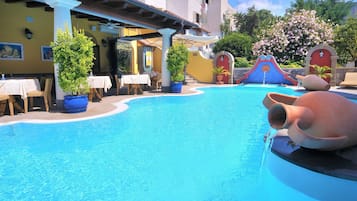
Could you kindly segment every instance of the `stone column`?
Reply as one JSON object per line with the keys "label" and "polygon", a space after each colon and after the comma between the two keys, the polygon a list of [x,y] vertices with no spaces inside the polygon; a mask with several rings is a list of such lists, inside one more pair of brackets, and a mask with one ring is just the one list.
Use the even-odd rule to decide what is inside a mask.
{"label": "stone column", "polygon": [[[60,29],[64,32],[67,28],[72,34],[72,26],[71,15],[70,10],[73,8],[78,6],[82,2],[75,0],[45,0],[46,5],[47,4],[54,9],[54,40],[58,39],[57,38],[57,30]],[[61,109],[63,106],[63,101],[65,93],[63,92],[58,83],[58,64],[54,64],[54,72],[56,96],[56,104],[57,108]]]}
{"label": "stone column", "polygon": [[171,37],[176,31],[176,30],[168,28],[164,28],[157,31],[162,35],[162,57],[161,61],[162,63],[161,67],[162,79],[162,91],[166,91],[165,92],[169,91],[170,83],[170,73],[167,68],[167,63],[166,61],[168,49],[170,48],[171,44],[172,37]]}
{"label": "stone column", "polygon": [[304,74],[305,76],[309,74],[310,74],[310,67],[311,57],[307,56],[305,59],[305,63]]}
{"label": "stone column", "polygon": [[332,86],[336,86],[336,72],[337,62],[338,56],[331,56],[331,72],[332,76],[330,81],[330,85]]}

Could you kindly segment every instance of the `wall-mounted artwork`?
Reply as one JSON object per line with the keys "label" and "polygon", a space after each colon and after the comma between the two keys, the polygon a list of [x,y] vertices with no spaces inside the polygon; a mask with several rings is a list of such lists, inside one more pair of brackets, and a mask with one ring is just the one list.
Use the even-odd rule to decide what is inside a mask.
{"label": "wall-mounted artwork", "polygon": [[22,60],[24,59],[23,52],[23,45],[20,43],[16,43],[0,42],[0,60]]}
{"label": "wall-mounted artwork", "polygon": [[41,46],[41,49],[42,61],[53,61],[53,55],[52,48],[49,46]]}

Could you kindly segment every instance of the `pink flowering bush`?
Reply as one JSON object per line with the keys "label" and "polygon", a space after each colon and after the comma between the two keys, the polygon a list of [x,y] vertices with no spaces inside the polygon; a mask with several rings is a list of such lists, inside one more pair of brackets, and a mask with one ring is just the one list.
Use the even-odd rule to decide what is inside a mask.
{"label": "pink flowering bush", "polygon": [[302,61],[310,48],[322,43],[329,44],[333,43],[333,26],[316,17],[316,11],[312,10],[303,10],[286,15],[285,19],[279,21],[268,30],[266,30],[260,40],[253,45],[253,54],[257,56],[264,54],[269,54],[274,56],[279,63],[285,63],[288,61]]}

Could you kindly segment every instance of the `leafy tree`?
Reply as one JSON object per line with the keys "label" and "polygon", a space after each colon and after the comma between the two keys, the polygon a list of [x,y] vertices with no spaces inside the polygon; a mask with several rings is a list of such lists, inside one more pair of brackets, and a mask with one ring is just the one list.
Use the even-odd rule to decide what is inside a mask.
{"label": "leafy tree", "polygon": [[241,33],[245,33],[251,36],[253,35],[254,31],[258,26],[259,24],[259,20],[257,16],[257,12],[254,6],[249,8],[247,14],[237,13],[236,22],[239,28],[239,30]]}
{"label": "leafy tree", "polygon": [[291,4],[292,8],[288,11],[292,12],[299,11],[303,9],[306,10],[316,10],[316,15],[318,16],[325,21],[330,21],[335,24],[342,24],[347,15],[348,16],[352,7],[353,3],[352,1],[338,0],[297,0]]}
{"label": "leafy tree", "polygon": [[345,62],[349,60],[355,62],[355,66],[357,66],[357,19],[355,18],[348,18],[348,19],[345,24],[337,27],[335,33],[335,40],[334,45],[339,56],[342,60],[342,62]]}
{"label": "leafy tree", "polygon": [[234,18],[236,26],[239,32],[247,34],[253,37],[259,33],[261,29],[263,29],[270,25],[275,21],[276,17],[273,16],[269,10],[261,9],[263,10],[256,10],[254,6],[253,6],[249,8],[246,14],[238,12],[239,13],[234,14]]}
{"label": "leafy tree", "polygon": [[275,23],[276,23],[279,18],[280,17],[276,17],[268,10],[262,9],[257,11],[258,22],[258,26],[255,32],[255,34],[259,34],[263,31],[261,30],[265,30]]}
{"label": "leafy tree", "polygon": [[231,28],[231,22],[229,18],[225,15],[223,15],[223,22],[220,26],[220,29],[223,35],[223,36],[228,35],[231,33],[232,33],[233,30]]}
{"label": "leafy tree", "polygon": [[217,53],[221,51],[227,51],[231,53],[234,57],[246,57],[250,58],[252,54],[251,52],[252,46],[252,38],[249,36],[245,34],[235,32],[231,34],[226,36],[217,42],[214,47],[213,50],[214,53]]}
{"label": "leafy tree", "polygon": [[253,54],[257,56],[264,54],[269,54],[275,56],[278,62],[282,63],[290,61],[298,62],[303,60],[310,48],[322,43],[332,44],[333,40],[333,31],[332,26],[315,16],[316,11],[308,11],[303,10],[288,14],[285,19],[280,20],[269,29],[261,39],[261,40],[255,43],[253,47]]}

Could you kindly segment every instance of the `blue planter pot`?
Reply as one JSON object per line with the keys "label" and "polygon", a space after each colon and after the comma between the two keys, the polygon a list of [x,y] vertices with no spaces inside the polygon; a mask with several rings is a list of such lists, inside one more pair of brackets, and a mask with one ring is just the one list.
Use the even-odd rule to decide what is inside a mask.
{"label": "blue planter pot", "polygon": [[84,112],[87,110],[88,100],[88,96],[86,95],[80,95],[76,96],[72,95],[66,95],[64,98],[64,111],[67,113],[75,113]]}
{"label": "blue planter pot", "polygon": [[170,85],[170,92],[173,93],[181,93],[182,90],[182,86],[183,82],[171,82]]}

